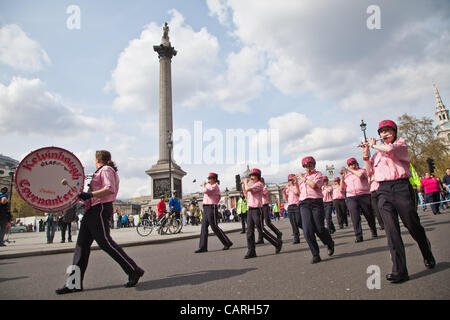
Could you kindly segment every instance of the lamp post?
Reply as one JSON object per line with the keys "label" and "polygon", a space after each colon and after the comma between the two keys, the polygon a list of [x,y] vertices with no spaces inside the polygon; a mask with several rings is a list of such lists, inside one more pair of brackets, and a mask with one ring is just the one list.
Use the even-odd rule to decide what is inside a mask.
{"label": "lamp post", "polygon": [[[361,122],[360,126],[364,136],[364,141],[367,142],[366,131],[367,124],[363,121],[365,120],[361,120]],[[370,156],[370,148],[369,150],[369,158]]]}
{"label": "lamp post", "polygon": [[226,187],[225,191],[226,199],[225,204],[228,209],[229,207],[228,203],[229,201],[229,191],[227,187]]}
{"label": "lamp post", "polygon": [[11,211],[12,202],[13,188],[13,184],[15,169],[16,171],[17,167],[11,168],[11,171],[9,172],[10,178],[10,190],[8,205],[8,209],[10,213]]}
{"label": "lamp post", "polygon": [[168,139],[167,143],[168,149],[169,170],[169,198],[172,197],[172,178],[171,169],[171,165],[172,159],[171,161],[172,146],[173,148],[172,134],[169,130],[168,132]]}

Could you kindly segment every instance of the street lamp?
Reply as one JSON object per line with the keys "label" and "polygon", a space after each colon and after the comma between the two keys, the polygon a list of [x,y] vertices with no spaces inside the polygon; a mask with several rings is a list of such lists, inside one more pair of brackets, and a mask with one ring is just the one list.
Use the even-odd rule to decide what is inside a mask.
{"label": "street lamp", "polygon": [[227,187],[226,187],[225,191],[226,199],[225,204],[228,209],[229,207],[228,203],[229,201],[229,191]]}
{"label": "street lamp", "polygon": [[172,135],[170,131],[168,131],[168,139],[167,143],[168,149],[169,169],[169,197],[172,197],[172,182],[171,165],[171,161],[172,163],[171,156],[171,152],[173,145],[173,141],[171,140],[172,136],[171,138]]}
{"label": "street lamp", "polygon": [[[361,120],[361,122],[360,126],[362,131],[364,135],[364,141],[367,142],[366,131],[367,124],[363,121],[365,120]],[[370,148],[369,150],[369,158],[370,156]]]}
{"label": "street lamp", "polygon": [[8,205],[8,209],[10,213],[11,211],[12,200],[13,190],[13,184],[15,169],[16,171],[17,167],[11,168],[11,171],[9,172],[10,178],[10,190]]}

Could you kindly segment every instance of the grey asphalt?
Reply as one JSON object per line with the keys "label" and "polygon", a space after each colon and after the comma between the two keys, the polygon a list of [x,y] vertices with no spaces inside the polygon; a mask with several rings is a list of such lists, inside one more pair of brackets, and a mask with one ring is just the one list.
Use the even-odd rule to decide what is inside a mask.
{"label": "grey asphalt", "polygon": [[[320,242],[322,263],[310,265],[311,255],[303,236],[300,244],[292,244],[292,232],[287,218],[274,223],[283,233],[284,246],[280,254],[275,254],[275,249],[267,243],[257,246],[257,258],[246,260],[242,259],[247,251],[245,234],[236,233],[228,234],[235,245],[228,251],[222,251],[222,245],[215,236],[209,237],[209,253],[193,254],[198,246],[198,238],[173,242],[125,248],[126,252],[147,272],[135,288],[124,288],[127,277],[116,263],[102,251],[92,251],[85,279],[83,292],[58,297],[53,291],[64,284],[66,268],[71,264],[73,254],[61,254],[0,260],[0,299],[129,299],[133,300],[146,299],[189,299],[193,300],[216,299],[222,300],[235,299],[289,300],[306,299],[384,299],[388,300],[403,299],[450,299],[450,250],[449,246],[450,224],[450,213],[434,216],[427,210],[424,214],[420,208],[420,216],[429,238],[438,264],[431,271],[425,268],[418,247],[405,228],[402,228],[410,277],[410,281],[400,284],[392,284],[385,280],[385,274],[391,272],[391,261],[384,232],[380,230],[378,239],[372,239],[367,224],[363,223],[365,241],[355,245],[352,226],[332,234],[336,244],[335,254],[329,258],[325,247]],[[369,290],[366,283],[370,275],[366,269],[372,265],[380,266],[381,274],[381,288]]]}

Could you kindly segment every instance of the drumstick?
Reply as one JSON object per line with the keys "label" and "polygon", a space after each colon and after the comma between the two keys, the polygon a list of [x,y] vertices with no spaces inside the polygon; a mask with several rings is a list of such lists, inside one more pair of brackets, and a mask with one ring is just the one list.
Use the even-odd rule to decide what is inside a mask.
{"label": "drumstick", "polygon": [[[376,142],[381,141],[388,140],[386,139],[393,136],[391,135],[387,135],[389,136],[385,136],[384,138],[377,139],[375,140]],[[363,142],[365,143],[362,143],[356,147],[362,147],[368,142]]]}
{"label": "drumstick", "polygon": [[78,191],[74,188],[75,187],[70,186],[67,180],[65,178],[61,180],[61,184],[67,186],[72,190]]}

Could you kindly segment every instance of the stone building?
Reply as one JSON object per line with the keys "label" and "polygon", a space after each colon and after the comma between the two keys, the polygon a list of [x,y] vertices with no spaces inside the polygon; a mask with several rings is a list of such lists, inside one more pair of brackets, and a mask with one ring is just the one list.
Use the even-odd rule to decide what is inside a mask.
{"label": "stone building", "polygon": [[435,112],[438,125],[436,126],[437,136],[441,138],[446,146],[450,149],[450,131],[449,112],[443,103],[438,90],[435,84],[433,84],[434,88],[434,92],[436,101],[436,112]]}

